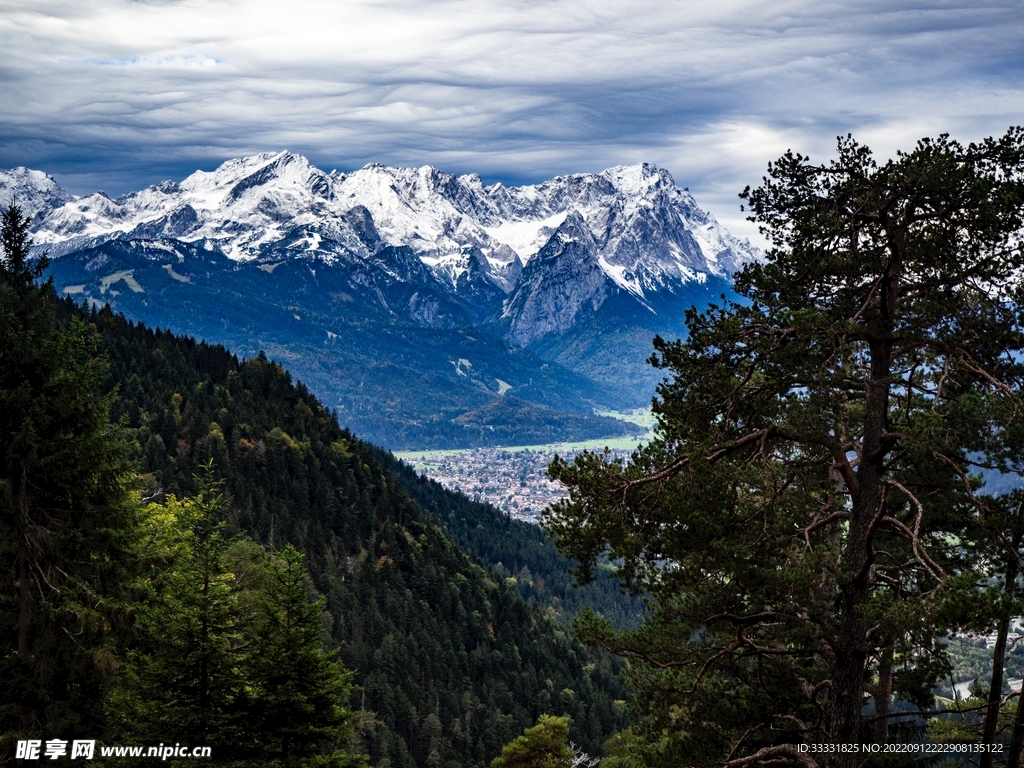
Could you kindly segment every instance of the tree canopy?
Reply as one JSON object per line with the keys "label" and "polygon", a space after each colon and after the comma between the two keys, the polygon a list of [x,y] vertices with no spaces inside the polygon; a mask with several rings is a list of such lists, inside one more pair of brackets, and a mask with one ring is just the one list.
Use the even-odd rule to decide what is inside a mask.
{"label": "tree canopy", "polygon": [[[590,640],[632,657],[636,707],[645,717],[637,747],[650,763],[749,765],[772,759],[810,764],[795,745],[884,739],[893,696],[926,707],[944,662],[940,640],[952,628],[990,616],[976,587],[987,574],[969,546],[994,506],[980,490],[979,471],[1022,471],[1021,426],[1024,341],[1020,278],[1024,263],[1020,235],[1024,210],[1024,130],[1012,129],[1003,136],[964,146],[942,135],[882,163],[850,137],[839,139],[837,158],[822,165],[791,151],[770,165],[761,186],[741,195],[772,245],[764,261],[750,264],[735,278],[741,300],[687,316],[687,341],[655,340],[653,363],[667,373],[656,398],[657,438],[623,464],[596,453],[553,463],[549,473],[569,487],[570,497],[547,512],[546,525],[586,580],[603,553],[622,563],[621,576],[650,593],[655,611],[639,630],[618,633],[591,615],[579,627]],[[853,765],[863,756],[833,752],[828,765]],[[870,695],[875,715],[861,714]]]}
{"label": "tree canopy", "polygon": [[573,757],[573,753],[567,742],[569,733],[568,716],[557,717],[541,714],[535,725],[524,730],[523,734],[504,746],[501,755],[492,761],[492,768],[571,768]]}
{"label": "tree canopy", "polygon": [[162,504],[148,504],[138,557],[148,565],[134,587],[141,593],[133,609],[138,636],[108,697],[107,714],[118,738],[211,745],[218,763],[351,766],[365,765],[365,757],[352,749],[359,718],[347,708],[352,676],[337,660],[337,651],[324,651],[324,598],[313,599],[302,555],[292,545],[272,553],[244,536],[225,538],[222,515],[228,502],[209,462],[195,498],[179,500],[172,495]]}
{"label": "tree canopy", "polygon": [[122,586],[132,565],[126,554],[132,546],[136,509],[127,435],[108,417],[113,395],[101,396],[98,391],[107,374],[96,333],[80,317],[66,324],[58,322],[52,285],[37,281],[46,265],[45,257],[32,258],[28,218],[13,204],[2,214],[0,265],[0,564],[7,577],[0,588],[0,630],[2,634],[0,732],[6,749],[15,734],[31,734],[44,725],[56,736],[96,727],[101,718],[98,703],[102,681],[114,664],[113,639],[123,624]]}

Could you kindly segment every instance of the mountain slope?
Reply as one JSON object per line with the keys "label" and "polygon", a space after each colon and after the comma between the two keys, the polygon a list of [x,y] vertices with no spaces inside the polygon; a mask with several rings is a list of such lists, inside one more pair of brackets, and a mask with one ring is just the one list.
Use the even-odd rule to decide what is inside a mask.
{"label": "mountain slope", "polygon": [[[457,420],[511,385],[514,397],[566,413],[589,413],[596,407],[630,408],[648,404],[656,377],[645,365],[653,335],[679,336],[685,309],[727,291],[729,274],[758,252],[727,234],[666,171],[646,164],[562,177],[526,187],[487,186],[475,175],[456,177],[429,167],[406,169],[372,165],[350,173],[325,173],[293,153],[279,151],[228,161],[212,172],[196,172],[179,183],[168,181],[113,199],[101,193],[73,198],[42,174],[22,169],[0,172],[0,204],[15,197],[33,202],[35,239],[50,252],[56,284],[78,298],[111,306],[148,322],[224,343],[246,356],[262,348],[282,359],[354,428],[391,448],[463,446],[496,442],[493,432],[461,429]],[[610,436],[628,428],[592,420],[591,436]],[[516,424],[500,426],[515,443]]]}
{"label": "mountain slope", "polygon": [[507,321],[507,336],[522,347],[540,337],[571,328],[582,315],[595,312],[613,292],[617,292],[615,284],[602,268],[597,253],[597,245],[582,215],[573,210],[566,218],[543,247],[528,263],[503,307],[502,320]]}
{"label": "mountain slope", "polygon": [[621,629],[638,626],[644,614],[643,600],[638,596],[622,593],[609,565],[603,565],[596,580],[582,587],[575,587],[571,573],[572,565],[538,525],[509,517],[490,504],[473,501],[463,494],[450,491],[383,450],[378,457],[387,470],[425,513],[438,520],[448,535],[467,553],[505,577],[506,583],[531,604],[549,615],[556,615],[566,622],[587,605]]}
{"label": "mountain slope", "polygon": [[484,766],[540,712],[567,713],[573,717],[573,738],[593,752],[623,721],[616,701],[624,692],[610,663],[566,637],[563,629],[530,609],[512,590],[467,558],[420,509],[378,459],[378,451],[342,429],[302,385],[295,385],[281,367],[260,356],[241,363],[224,349],[148,329],[105,311],[91,315],[100,330],[120,399],[116,413],[135,431],[141,465],[152,475],[151,492],[195,493],[195,475],[207,457],[212,457],[230,495],[229,525],[262,543],[279,548],[290,542],[303,550],[316,588],[326,596],[331,633],[346,665],[356,671],[357,694],[352,704],[376,715],[378,724],[363,735],[373,764],[395,766]]}
{"label": "mountain slope", "polygon": [[[106,303],[140,321],[223,344],[247,358],[263,351],[289,365],[349,427],[390,448],[423,446],[446,447],[516,442],[527,422],[532,443],[561,440],[567,423],[583,438],[632,433],[633,426],[583,412],[581,403],[614,405],[613,390],[511,345],[487,331],[466,326],[428,327],[385,311],[377,301],[440,314],[458,309],[422,289],[410,292],[409,283],[393,282],[389,274],[401,270],[402,249],[388,247],[377,253],[384,266],[366,263],[292,261],[235,263],[217,249],[172,241],[132,241],[116,240],[61,257],[51,267],[57,288],[77,298],[88,297],[94,304]],[[457,419],[501,397],[504,382],[507,394],[529,404],[519,419],[484,426]],[[425,268],[416,260],[410,268]]]}

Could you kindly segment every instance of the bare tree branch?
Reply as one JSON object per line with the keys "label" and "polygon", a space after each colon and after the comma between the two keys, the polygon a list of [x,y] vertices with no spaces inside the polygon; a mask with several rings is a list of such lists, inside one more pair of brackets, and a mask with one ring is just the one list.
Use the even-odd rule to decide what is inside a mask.
{"label": "bare tree branch", "polygon": [[724,768],[745,768],[752,766],[778,764],[789,762],[808,768],[820,768],[819,764],[808,755],[800,752],[797,745],[786,744],[762,748],[757,752],[745,757],[729,760],[724,763]]}

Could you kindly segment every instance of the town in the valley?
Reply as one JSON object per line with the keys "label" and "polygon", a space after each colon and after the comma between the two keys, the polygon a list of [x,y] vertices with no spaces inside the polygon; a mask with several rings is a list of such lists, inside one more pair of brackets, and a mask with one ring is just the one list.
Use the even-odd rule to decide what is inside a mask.
{"label": "town in the valley", "polygon": [[[398,454],[401,458],[422,473],[451,490],[458,491],[477,501],[489,503],[514,518],[537,523],[545,507],[567,496],[567,491],[563,485],[548,478],[546,471],[556,451],[546,447],[519,448],[482,448],[457,451],[409,452]],[[612,449],[609,455],[626,460],[629,456],[630,450]],[[579,453],[579,449],[557,451],[562,458],[570,459]]]}

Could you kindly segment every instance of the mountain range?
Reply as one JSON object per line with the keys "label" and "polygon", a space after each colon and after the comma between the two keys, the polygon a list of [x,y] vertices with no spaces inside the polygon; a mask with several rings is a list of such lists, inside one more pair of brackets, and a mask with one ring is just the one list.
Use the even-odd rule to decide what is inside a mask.
{"label": "mountain range", "polygon": [[108,304],[134,319],[222,343],[247,358],[262,350],[281,360],[359,435],[390,448],[517,444],[624,434],[634,428],[624,422],[595,415],[595,408],[625,409],[648,404],[659,375],[645,364],[653,335],[678,336],[688,307],[701,307],[730,290],[729,275],[760,254],[749,243],[732,237],[663,169],[645,164],[567,176],[528,186],[485,185],[478,175],[453,176],[433,168],[392,168],[374,163],[352,173],[323,172],[298,155],[283,151],[228,161],[212,172],[199,171],[180,182],[167,181],[113,199],[102,193],[72,196],[41,171],[19,168],[0,172],[0,205],[14,201],[31,217],[35,246],[48,252],[56,288],[88,303]]}

